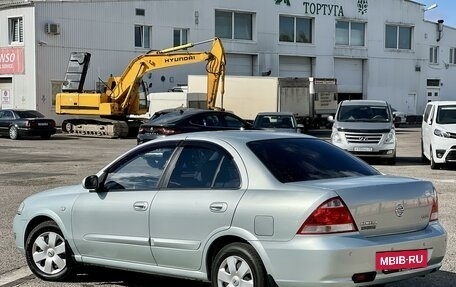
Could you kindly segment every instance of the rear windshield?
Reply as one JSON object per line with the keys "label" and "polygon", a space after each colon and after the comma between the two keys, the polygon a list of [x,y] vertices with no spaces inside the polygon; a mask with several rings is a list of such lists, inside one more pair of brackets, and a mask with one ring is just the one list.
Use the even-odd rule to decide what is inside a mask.
{"label": "rear windshield", "polygon": [[256,128],[288,128],[286,129],[295,128],[294,123],[293,116],[287,115],[261,115],[256,117],[254,124],[255,129]]}
{"label": "rear windshield", "polygon": [[21,118],[44,118],[44,115],[36,111],[16,111],[17,115]]}
{"label": "rear windshield", "polygon": [[185,111],[175,111],[171,112],[154,115],[148,122],[148,124],[155,124],[159,125],[172,123],[177,121],[179,120],[186,114]]}
{"label": "rear windshield", "polygon": [[278,139],[249,142],[247,145],[276,178],[282,183],[335,178],[373,175],[377,175],[380,173],[369,165],[352,155],[322,140],[309,138]]}
{"label": "rear windshield", "polygon": [[390,112],[389,114],[387,106],[377,106],[355,105],[342,105],[338,111],[337,120],[340,122],[387,122],[391,121]]}
{"label": "rear windshield", "polygon": [[437,115],[436,122],[440,124],[455,124],[456,122],[456,105],[450,105],[452,106],[447,105],[449,106],[439,106],[438,109]]}

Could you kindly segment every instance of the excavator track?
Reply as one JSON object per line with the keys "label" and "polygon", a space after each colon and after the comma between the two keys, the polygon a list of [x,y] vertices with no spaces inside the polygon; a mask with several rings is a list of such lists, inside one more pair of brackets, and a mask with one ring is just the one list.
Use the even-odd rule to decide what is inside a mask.
{"label": "excavator track", "polygon": [[69,119],[63,121],[62,126],[62,132],[69,135],[81,137],[111,138],[126,138],[129,134],[129,126],[126,121],[106,120],[100,119],[102,120],[76,119]]}

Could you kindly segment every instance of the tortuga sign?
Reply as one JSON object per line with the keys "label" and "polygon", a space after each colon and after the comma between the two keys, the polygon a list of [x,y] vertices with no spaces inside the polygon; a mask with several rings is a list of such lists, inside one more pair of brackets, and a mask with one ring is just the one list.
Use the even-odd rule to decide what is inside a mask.
{"label": "tortuga sign", "polygon": [[[304,8],[304,12],[307,14],[318,15],[331,15],[340,17],[344,16],[343,6],[335,4],[319,3],[307,2],[303,2],[302,4]],[[368,0],[356,0],[357,5],[359,13],[363,15],[367,13],[368,4]],[[283,2],[286,6],[291,6],[290,0],[274,0],[275,4],[279,5]]]}
{"label": "tortuga sign", "polygon": [[24,47],[5,47],[0,49],[0,74],[24,74]]}

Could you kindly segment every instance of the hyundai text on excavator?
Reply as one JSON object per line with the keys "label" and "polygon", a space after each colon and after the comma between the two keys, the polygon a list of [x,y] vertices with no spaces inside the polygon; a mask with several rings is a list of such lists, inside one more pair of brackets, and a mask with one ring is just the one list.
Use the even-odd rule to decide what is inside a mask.
{"label": "hyundai text on excavator", "polygon": [[[61,93],[56,94],[56,113],[63,115],[94,116],[100,116],[100,118],[85,118],[65,119],[62,124],[62,132],[79,136],[104,137],[113,138],[126,137],[135,125],[135,120],[129,120],[129,115],[141,115],[147,113],[147,95],[139,93],[142,84],[142,78],[145,74],[154,70],[179,66],[207,61],[206,67],[207,77],[207,109],[217,109],[215,105],[219,84],[222,98],[224,93],[224,81],[226,60],[223,46],[219,38],[209,40],[195,43],[191,43],[158,51],[150,51],[133,59],[120,77],[109,77],[104,92],[83,91],[83,86],[90,59],[90,54],[76,55],[71,56]],[[208,42],[212,42],[211,50],[207,52],[192,52],[183,50]]]}

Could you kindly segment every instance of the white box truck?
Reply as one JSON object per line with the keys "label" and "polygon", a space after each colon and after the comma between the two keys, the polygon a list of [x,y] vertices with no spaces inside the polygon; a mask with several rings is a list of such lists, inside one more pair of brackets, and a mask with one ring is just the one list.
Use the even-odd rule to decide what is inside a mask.
{"label": "white box truck", "polygon": [[[255,119],[256,115],[261,112],[292,112],[299,118],[303,119],[306,128],[323,124],[326,120],[327,116],[335,114],[337,107],[337,85],[335,79],[310,78],[290,78],[268,77],[242,76],[225,76],[225,92],[223,97],[219,94],[217,97],[216,106],[221,107],[228,111],[232,111],[237,115],[247,120],[251,120]],[[197,75],[188,75],[188,95],[200,95],[205,94],[206,86],[206,77]]]}

